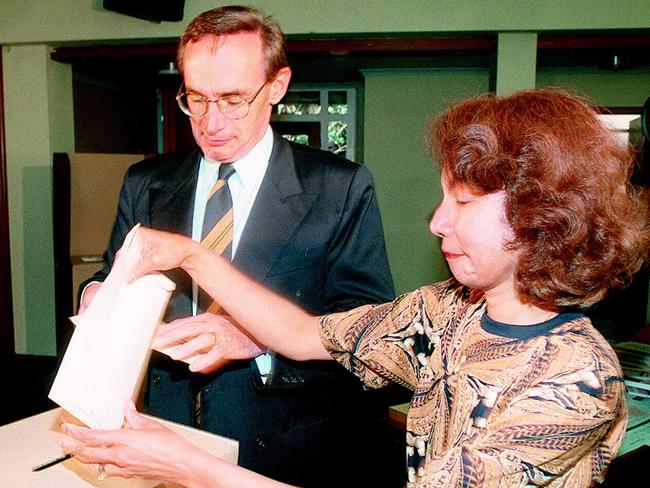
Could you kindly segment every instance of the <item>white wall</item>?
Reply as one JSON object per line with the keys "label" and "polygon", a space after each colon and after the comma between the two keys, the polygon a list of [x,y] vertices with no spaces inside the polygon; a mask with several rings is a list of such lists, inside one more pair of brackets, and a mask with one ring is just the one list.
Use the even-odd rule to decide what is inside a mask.
{"label": "white wall", "polygon": [[[438,32],[487,31],[493,32],[592,29],[641,29],[650,27],[650,11],[647,0],[489,0],[328,0],[253,0],[244,4],[258,7],[277,18],[287,34],[327,33]],[[158,24],[128,17],[101,9],[101,0],[1,0],[0,5],[0,44],[17,43],[58,43],[72,41],[123,39],[173,38],[178,36],[187,22],[201,12],[229,2],[219,2],[212,0],[186,0],[185,5],[185,19],[181,22],[165,22]]]}
{"label": "white wall", "polygon": [[52,237],[52,185],[51,162],[53,152],[73,150],[72,78],[70,66],[51,61],[48,48],[43,45],[17,45],[3,48],[3,63],[8,181],[9,219],[16,352],[49,355],[55,354],[53,254]]}

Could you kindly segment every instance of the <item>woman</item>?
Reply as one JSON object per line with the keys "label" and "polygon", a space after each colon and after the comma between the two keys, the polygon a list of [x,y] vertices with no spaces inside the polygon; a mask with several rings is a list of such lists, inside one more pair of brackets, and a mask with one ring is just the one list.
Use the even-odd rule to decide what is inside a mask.
{"label": "woman", "polygon": [[[183,268],[260,344],[295,360],[335,358],[368,385],[376,388],[392,381],[414,390],[407,421],[408,486],[588,486],[601,477],[621,442],[626,423],[625,391],[619,365],[611,348],[579,310],[600,300],[609,288],[626,284],[649,255],[648,197],[629,185],[633,158],[583,101],[557,91],[533,90],[504,98],[484,97],[460,103],[441,116],[430,132],[430,145],[440,165],[443,200],[432,218],[430,230],[442,239],[440,246],[455,278],[415,290],[388,303],[315,318],[234,270],[227,262],[185,238],[141,228],[135,236],[142,254],[133,277],[158,269]],[[132,428],[105,432],[67,426],[66,448],[84,462],[104,463],[108,475],[136,475],[172,479],[191,486],[253,486],[273,482],[202,456],[200,465],[183,466],[184,444],[154,423],[129,412],[126,419]],[[208,331],[184,329],[181,324],[158,335],[157,347],[176,346],[179,358],[203,351]],[[137,447],[148,440],[159,453],[148,460]],[[204,354],[216,363],[221,341]],[[223,326],[228,335],[243,337],[235,326]]]}

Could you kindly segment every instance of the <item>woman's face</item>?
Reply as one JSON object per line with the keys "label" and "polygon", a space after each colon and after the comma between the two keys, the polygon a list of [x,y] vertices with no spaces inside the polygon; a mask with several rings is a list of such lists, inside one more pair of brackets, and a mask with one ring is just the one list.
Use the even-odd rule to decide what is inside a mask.
{"label": "woman's face", "polygon": [[441,179],[443,194],[443,200],[436,210],[430,223],[430,229],[432,233],[442,238],[441,248],[452,273],[458,281],[467,286],[483,290],[486,294],[495,293],[514,293],[514,273],[517,262],[517,252],[513,250],[506,250],[504,244],[513,238],[513,233],[505,217],[504,206],[505,193],[501,191],[487,194],[478,193],[473,187],[451,181],[444,174]]}

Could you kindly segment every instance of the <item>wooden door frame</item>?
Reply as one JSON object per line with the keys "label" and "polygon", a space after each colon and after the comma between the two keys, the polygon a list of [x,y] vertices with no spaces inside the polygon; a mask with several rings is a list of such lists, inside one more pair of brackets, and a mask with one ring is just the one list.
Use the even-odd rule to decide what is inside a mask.
{"label": "wooden door frame", "polygon": [[9,216],[7,186],[7,164],[5,134],[3,69],[2,54],[2,48],[0,44],[0,357],[6,358],[15,356],[15,345],[12,296],[9,227]]}

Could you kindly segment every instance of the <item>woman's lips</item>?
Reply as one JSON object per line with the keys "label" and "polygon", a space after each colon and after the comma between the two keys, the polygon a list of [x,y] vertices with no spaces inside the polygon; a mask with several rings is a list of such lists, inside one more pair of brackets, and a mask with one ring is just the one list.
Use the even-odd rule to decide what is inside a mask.
{"label": "woman's lips", "polygon": [[456,259],[463,256],[463,254],[452,253],[452,252],[443,251],[443,252],[445,259],[450,260]]}

